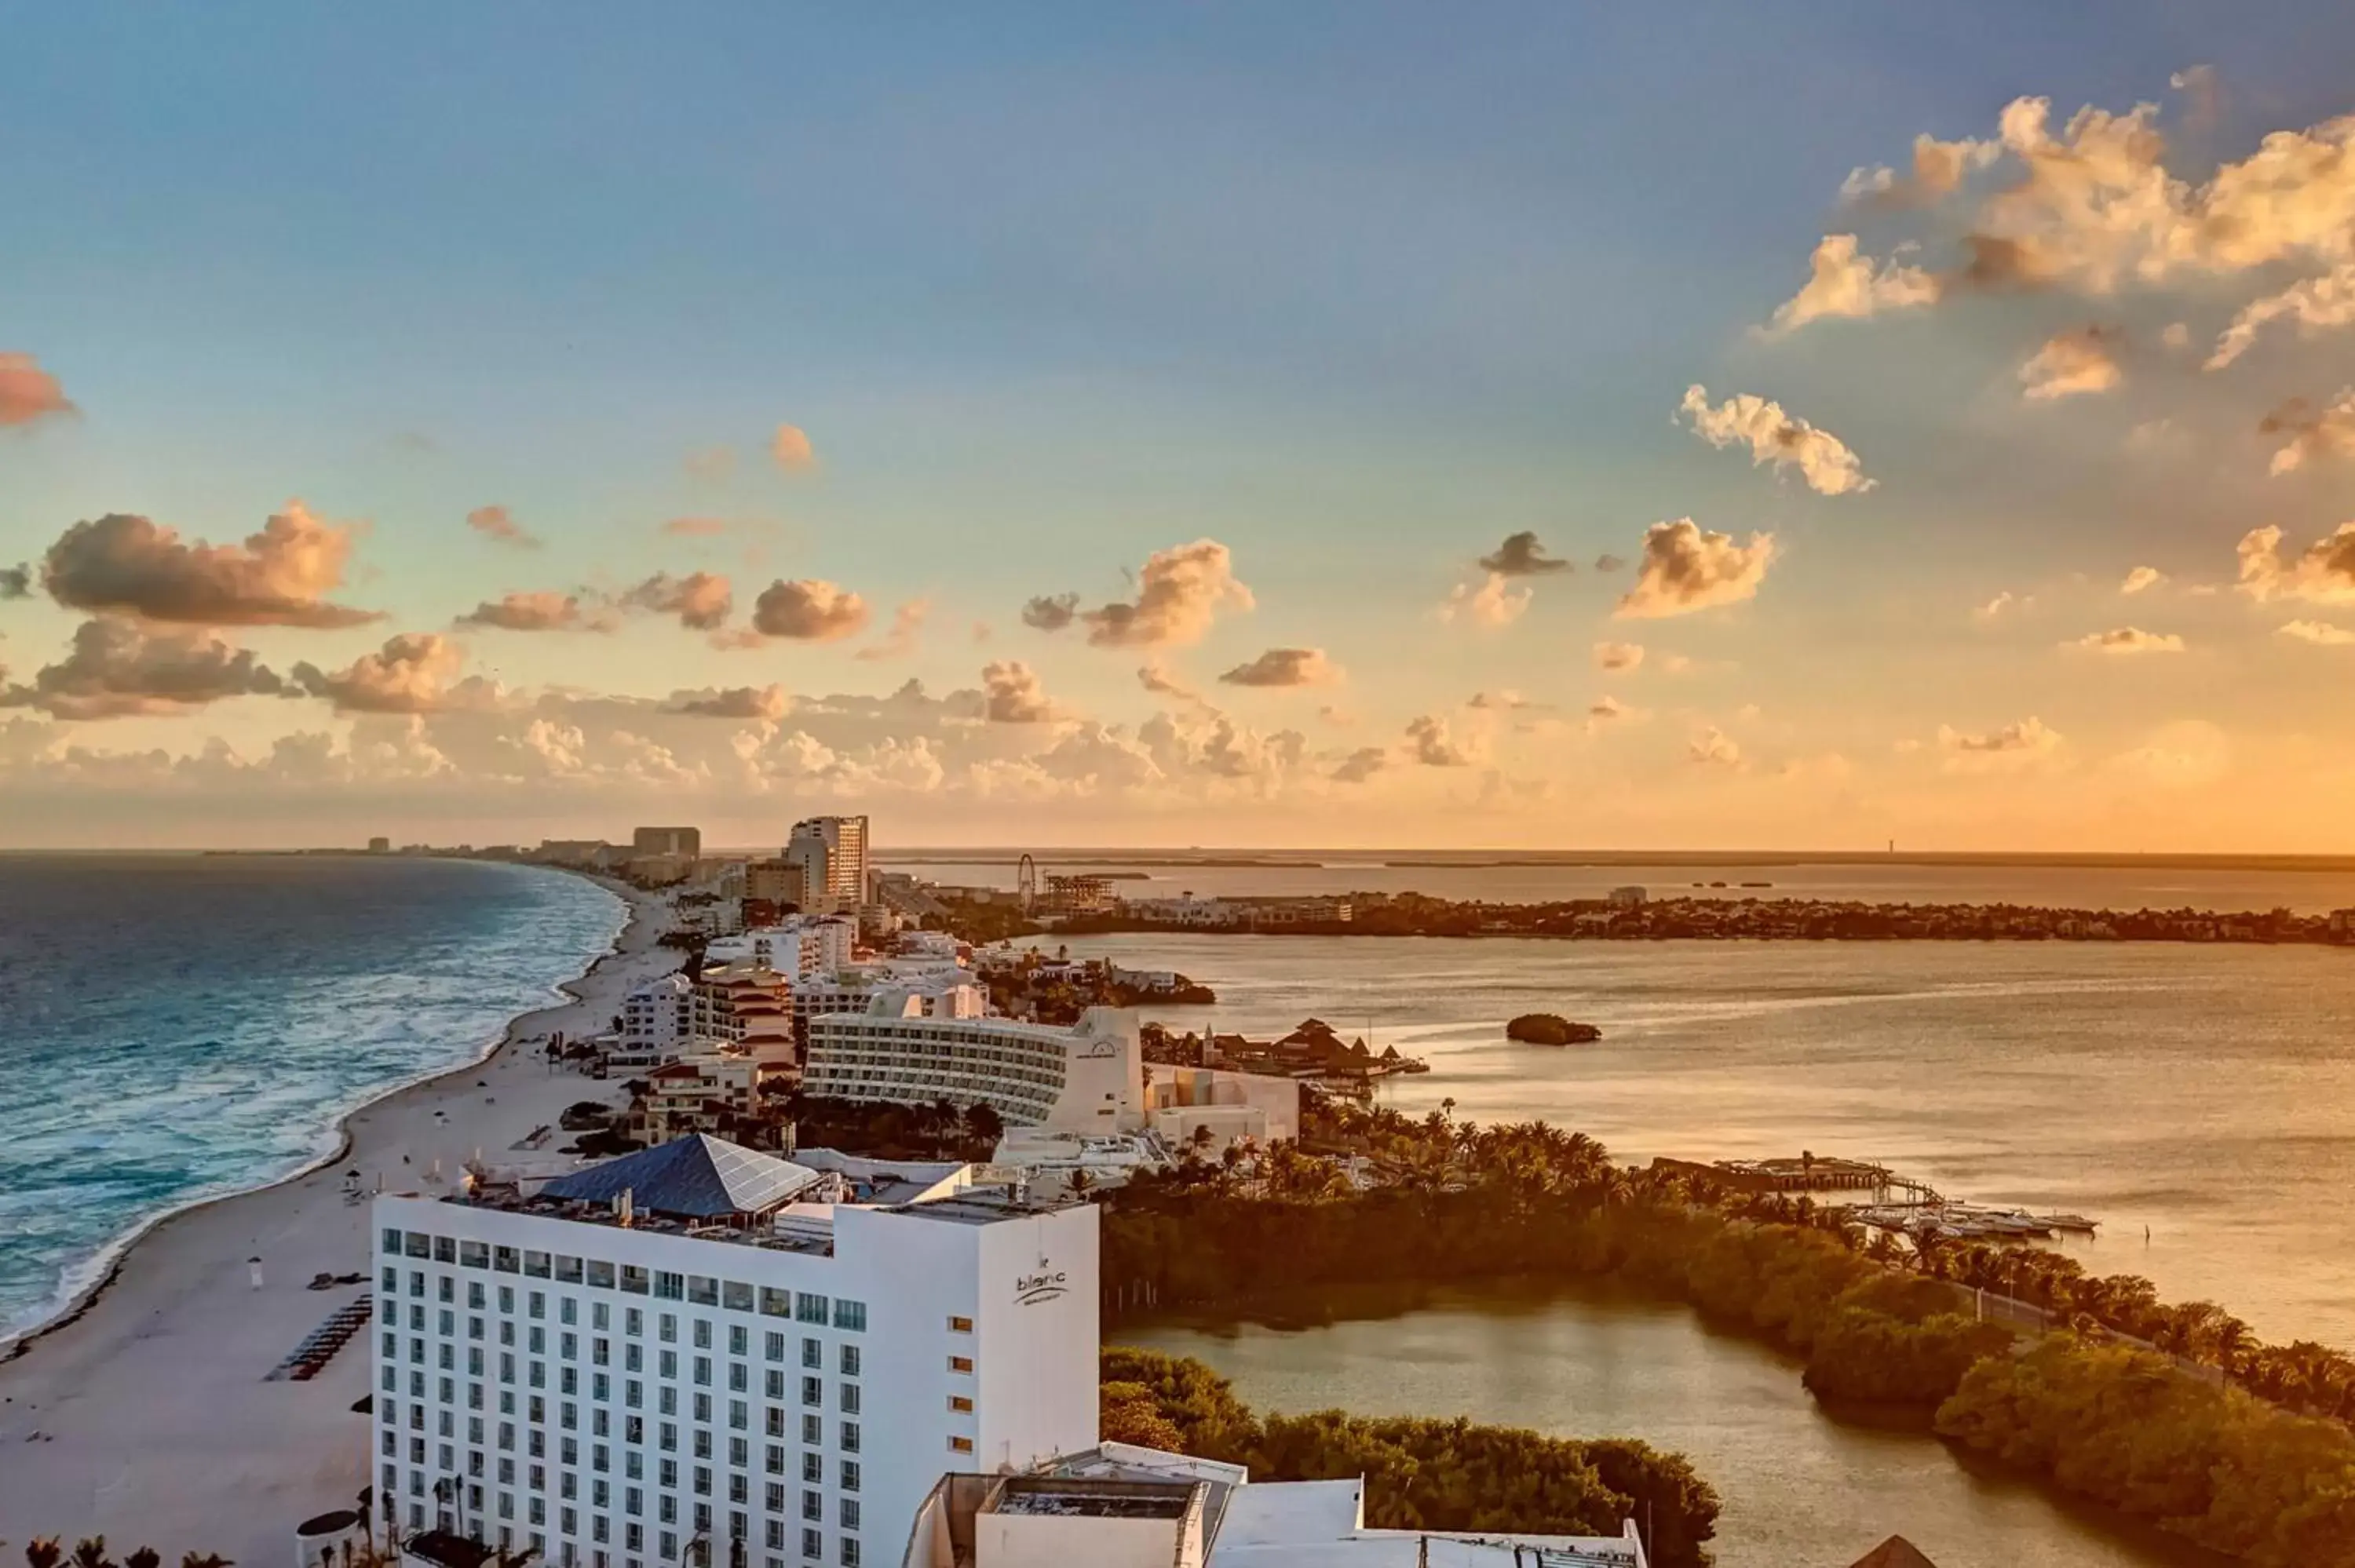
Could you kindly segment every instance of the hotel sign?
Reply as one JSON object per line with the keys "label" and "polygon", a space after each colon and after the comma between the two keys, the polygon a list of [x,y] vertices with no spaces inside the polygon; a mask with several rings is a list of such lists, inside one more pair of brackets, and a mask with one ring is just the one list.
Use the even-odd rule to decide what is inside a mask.
{"label": "hotel sign", "polygon": [[1040,1272],[1017,1277],[1015,1298],[1017,1304],[1024,1306],[1035,1305],[1062,1298],[1068,1294],[1068,1274],[1062,1271],[1050,1271],[1042,1266]]}

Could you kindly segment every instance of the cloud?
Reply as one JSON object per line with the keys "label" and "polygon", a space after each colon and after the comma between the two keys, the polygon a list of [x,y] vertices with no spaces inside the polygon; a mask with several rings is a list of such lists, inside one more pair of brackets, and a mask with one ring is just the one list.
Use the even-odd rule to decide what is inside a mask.
{"label": "cloud", "polygon": [[1051,632],[1068,629],[1078,618],[1079,596],[1076,592],[1033,597],[1025,603],[1019,616],[1025,624],[1034,629]]}
{"label": "cloud", "polygon": [[[2108,294],[2127,281],[2152,287],[2188,275],[2222,276],[2291,260],[2333,265],[2355,259],[2355,116],[2333,120],[2303,132],[2275,132],[2247,159],[2221,164],[2204,183],[2175,176],[2165,167],[2158,106],[2146,102],[2122,114],[2087,106],[2054,132],[2049,99],[2022,97],[2010,102],[1998,116],[1996,140],[2015,176],[1989,191],[1965,220],[1964,265],[1945,278],[1891,262],[1877,273],[1853,245],[1818,249],[1810,285],[1775,316],[1777,329],[1830,314],[1864,315],[1896,305],[1923,303],[1965,288],[2068,287],[2088,294]],[[1869,175],[1850,181],[1870,194],[1883,182]]]}
{"label": "cloud", "polygon": [[1796,467],[1811,490],[1825,495],[1860,493],[1874,487],[1876,482],[1864,476],[1857,455],[1831,433],[1786,413],[1779,404],[1751,394],[1739,394],[1712,408],[1705,387],[1696,384],[1688,388],[1678,410],[1692,419],[1694,432],[1719,449],[1746,443],[1753,455],[1753,466]]}
{"label": "cloud", "polygon": [[814,468],[816,461],[809,438],[802,429],[791,424],[780,424],[773,438],[770,450],[773,460],[778,467],[789,472],[803,472]]}
{"label": "cloud", "polygon": [[2355,603],[2355,522],[2342,524],[2334,533],[2317,540],[2294,558],[2285,561],[2280,552],[2282,529],[2270,525],[2249,531],[2237,546],[2240,588],[2259,601],[2283,597],[2331,604]]}
{"label": "cloud", "polygon": [[58,379],[42,368],[34,355],[22,353],[0,353],[0,428],[28,426],[42,418],[71,415],[79,410],[64,396]]}
{"label": "cloud", "polygon": [[2123,371],[2115,351],[2120,335],[2117,330],[2094,324],[2052,335],[2019,370],[2025,399],[2040,401],[2110,390],[2123,382]]}
{"label": "cloud", "polygon": [[1137,671],[1139,682],[1146,692],[1158,695],[1168,695],[1190,701],[1199,699],[1199,694],[1180,677],[1157,662],[1149,662]]}
{"label": "cloud", "polygon": [[1593,734],[1618,720],[1627,717],[1632,711],[1614,698],[1606,694],[1595,699],[1587,709],[1585,726],[1587,733]]}
{"label": "cloud", "polygon": [[1344,672],[1319,649],[1279,648],[1267,650],[1252,661],[1229,669],[1218,678],[1221,683],[1241,686],[1264,688],[1314,686],[1337,683],[1345,678]]}
{"label": "cloud", "polygon": [[464,521],[471,529],[489,539],[524,548],[539,548],[542,542],[514,521],[508,508],[503,505],[487,505],[469,511]]}
{"label": "cloud", "polygon": [[1568,572],[1574,569],[1570,562],[1549,556],[1533,531],[1521,531],[1508,535],[1495,551],[1481,557],[1477,564],[1489,574],[1504,577],[1532,576]]}
{"label": "cloud", "polygon": [[585,606],[580,596],[552,591],[512,592],[495,601],[485,601],[455,621],[457,627],[528,632],[584,630],[611,630],[613,623],[592,604]]}
{"label": "cloud", "polygon": [[2137,595],[2166,580],[2165,574],[2152,567],[2138,566],[2130,570],[2120,585],[2119,593],[2128,596]]}
{"label": "cloud", "polygon": [[1594,569],[1597,573],[1605,575],[1614,574],[1623,569],[1627,565],[1624,558],[1609,552],[1598,556],[1594,563]]}
{"label": "cloud", "polygon": [[1382,769],[1389,762],[1389,755],[1383,747],[1367,747],[1354,750],[1328,775],[1334,781],[1343,783],[1362,783]]}
{"label": "cloud", "polygon": [[1925,133],[1915,137],[1912,173],[1903,175],[1886,166],[1855,168],[1843,183],[1840,195],[1845,201],[1864,206],[1905,207],[1931,205],[1955,190],[1970,172],[1988,166],[2003,151],[1998,143],[1967,138],[1945,142]]}
{"label": "cloud", "polygon": [[1136,597],[1133,602],[1116,601],[1081,614],[1090,627],[1089,642],[1098,646],[1147,646],[1193,643],[1208,631],[1220,609],[1250,610],[1255,602],[1249,588],[1233,576],[1231,554],[1225,545],[1207,538],[1153,553],[1139,574]]}
{"label": "cloud", "polygon": [[2200,720],[2179,720],[2160,726],[2148,735],[2142,745],[2108,759],[2109,766],[2162,787],[2187,788],[2213,784],[2231,770],[2231,745],[2225,732],[2214,724]]}
{"label": "cloud", "polygon": [[792,700],[784,686],[773,683],[763,686],[749,686],[674,693],[667,711],[715,718],[779,722],[791,712]]}
{"label": "cloud", "polygon": [[2121,656],[2183,652],[2186,646],[2182,637],[2173,634],[2154,633],[2128,626],[2094,633],[2062,643],[2062,647]]}
{"label": "cloud", "polygon": [[50,546],[44,558],[43,583],[59,604],[77,609],[134,614],[150,620],[214,626],[276,625],[309,628],[347,627],[378,620],[378,614],[325,602],[324,596],[340,585],[357,530],[320,522],[299,502],[291,502],[241,545],[185,544],[176,531],[139,515],[114,514],[72,524]]}
{"label": "cloud", "polygon": [[1636,582],[1619,602],[1614,614],[1622,619],[1666,618],[1745,600],[1754,597],[1775,554],[1774,535],[1754,532],[1747,545],[1737,545],[1728,535],[1702,531],[1690,518],[1654,524],[1646,532]]}
{"label": "cloud", "polygon": [[1714,726],[1709,726],[1695,734],[1688,744],[1688,760],[1698,765],[1737,768],[1742,762],[1742,751],[1737,742]]}
{"label": "cloud", "polygon": [[464,652],[455,642],[433,633],[404,633],[387,639],[379,652],[363,655],[343,670],[329,673],[308,662],[297,663],[291,673],[293,681],[313,695],[329,699],[340,712],[376,714],[431,714],[442,709],[450,699],[452,683],[464,663]]}
{"label": "cloud", "polygon": [[1813,321],[1828,318],[1868,318],[1886,312],[1931,304],[1941,296],[1940,281],[1918,267],[1890,261],[1876,269],[1871,260],[1859,255],[1856,235],[1825,235],[1810,260],[1810,277],[1798,293],[1775,310],[1764,332],[1769,335],[1788,333]]}
{"label": "cloud", "polygon": [[1982,622],[1991,622],[2000,618],[2007,612],[2024,606],[2028,601],[2018,597],[2009,590],[2000,590],[1987,601],[1975,608],[1972,613],[1975,619]]}
{"label": "cloud", "polygon": [[867,625],[870,615],[863,599],[827,581],[815,579],[779,580],[762,592],[753,609],[752,627],[761,636],[817,641],[835,641],[856,634]]}
{"label": "cloud", "polygon": [[1487,691],[1476,692],[1465,704],[1466,708],[1477,711],[1513,712],[1548,708],[1552,705],[1538,703],[1509,688],[1501,688],[1493,694]]}
{"label": "cloud", "polygon": [[668,520],[659,525],[657,533],[668,536],[691,537],[718,537],[729,533],[732,525],[727,519],[705,516],[683,516]]}
{"label": "cloud", "polygon": [[2032,715],[1996,729],[1978,733],[1961,732],[1948,726],[1940,726],[1935,741],[1940,749],[1954,756],[2028,758],[2048,755],[2063,744],[2062,736]]}
{"label": "cloud", "polygon": [[2300,619],[2285,624],[2276,629],[2279,635],[2318,646],[2339,646],[2355,645],[2355,631],[2328,623]]}
{"label": "cloud", "polygon": [[712,631],[723,625],[733,609],[732,587],[727,577],[698,570],[680,577],[659,572],[623,592],[618,601],[623,607],[677,616],[684,629]]}
{"label": "cloud", "polygon": [[1606,641],[1594,643],[1593,649],[1593,661],[1597,668],[1607,671],[1631,671],[1639,667],[1645,659],[1646,650],[1642,645],[1630,642]]}
{"label": "cloud", "polygon": [[1405,732],[1412,758],[1415,763],[1429,767],[1457,768],[1470,766],[1476,759],[1472,750],[1457,742],[1451,734],[1448,721],[1442,715],[1426,715],[1417,716],[1409,723]]}
{"label": "cloud", "polygon": [[854,657],[868,662],[894,660],[911,656],[918,648],[921,631],[930,610],[930,600],[919,599],[902,603],[895,609],[890,626],[880,642],[858,651]]}
{"label": "cloud", "polygon": [[2346,263],[2321,276],[2298,281],[2275,293],[2259,298],[2243,308],[2222,334],[2203,368],[2210,371],[2223,369],[2252,347],[2264,327],[2285,319],[2296,324],[2300,338],[2310,338],[2327,331],[2355,323],[2355,263]]}
{"label": "cloud", "polygon": [[218,700],[247,694],[280,695],[287,690],[282,678],[260,663],[251,651],[231,647],[208,632],[197,630],[148,630],[130,620],[101,618],[85,621],[76,631],[70,652],[62,662],[40,669],[30,686],[13,686],[0,693],[0,706],[35,706],[60,719],[89,720],[186,713]]}
{"label": "cloud", "polygon": [[1470,585],[1457,584],[1436,609],[1440,620],[1451,623],[1460,619],[1472,624],[1497,629],[1511,623],[1526,611],[1533,595],[1529,588],[1513,588],[1508,577],[1490,571],[1476,588]]}
{"label": "cloud", "polygon": [[2275,409],[2260,422],[2259,431],[2265,434],[2287,434],[2290,439],[2274,454],[2269,471],[2275,477],[2300,469],[2311,460],[2318,462],[2355,455],[2355,387],[2343,388],[2334,402],[2318,413],[2303,398],[2295,398]]}
{"label": "cloud", "polygon": [[33,578],[30,565],[21,564],[13,567],[0,567],[0,601],[24,599],[30,595]]}
{"label": "cloud", "polygon": [[984,712],[986,719],[995,723],[1032,724],[1050,721],[1059,716],[1055,706],[1045,694],[1039,677],[1027,663],[1016,660],[988,663],[982,672],[986,700]]}

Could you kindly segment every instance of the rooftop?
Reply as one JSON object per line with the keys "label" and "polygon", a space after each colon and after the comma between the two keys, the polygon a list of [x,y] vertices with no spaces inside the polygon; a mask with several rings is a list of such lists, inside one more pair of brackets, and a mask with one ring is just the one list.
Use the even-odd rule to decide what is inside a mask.
{"label": "rooftop", "polygon": [[1138,1481],[1059,1478],[1018,1478],[1008,1480],[986,1506],[985,1511],[1008,1514],[1115,1519],[1177,1520],[1184,1518],[1202,1483],[1185,1481]]}
{"label": "rooftop", "polygon": [[768,1213],[821,1180],[817,1171],[708,1135],[696,1134],[617,1158],[547,1183],[537,1196],[559,1202],[613,1202],[628,1193],[633,1208],[650,1213],[693,1219],[712,1219]]}

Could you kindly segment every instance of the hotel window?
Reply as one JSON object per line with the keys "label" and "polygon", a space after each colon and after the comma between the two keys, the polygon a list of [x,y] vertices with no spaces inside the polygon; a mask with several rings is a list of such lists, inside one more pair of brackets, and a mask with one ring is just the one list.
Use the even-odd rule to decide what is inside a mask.
{"label": "hotel window", "polygon": [[633,1342],[623,1345],[623,1365],[625,1371],[634,1372],[643,1370],[643,1351],[640,1345]]}
{"label": "hotel window", "polygon": [[[708,1350],[712,1347],[712,1326],[709,1320],[698,1319],[692,1321],[692,1342],[697,1349]],[[690,1277],[690,1294],[692,1289],[694,1277]]]}
{"label": "hotel window", "polygon": [[834,1327],[843,1330],[863,1332],[867,1327],[867,1305],[860,1301],[837,1299],[834,1305]]}
{"label": "hotel window", "polygon": [[698,1393],[692,1395],[692,1415],[694,1420],[700,1423],[709,1423],[712,1418],[711,1396],[707,1393]]}
{"label": "hotel window", "polygon": [[817,1339],[805,1338],[801,1343],[801,1365],[807,1370],[823,1370],[823,1345]]}
{"label": "hotel window", "polygon": [[626,1335],[634,1338],[644,1337],[644,1314],[640,1309],[634,1308],[624,1309],[624,1331]]}
{"label": "hotel window", "polygon": [[658,1462],[657,1477],[659,1485],[666,1489],[676,1489],[678,1484],[678,1465],[676,1459],[665,1458]]}
{"label": "hotel window", "polygon": [[806,1376],[802,1379],[801,1394],[801,1403],[806,1405],[817,1405],[823,1403],[823,1379],[812,1376]]}
{"label": "hotel window", "polygon": [[586,1266],[586,1282],[590,1287],[610,1289],[615,1286],[615,1266],[609,1261],[588,1260]]}
{"label": "hotel window", "polygon": [[523,1255],[523,1273],[528,1277],[542,1278],[550,1277],[550,1258],[548,1253],[527,1250]]}
{"label": "hotel window", "polygon": [[558,1298],[558,1316],[559,1323],[569,1326],[576,1326],[578,1321],[578,1298],[567,1296]]}
{"label": "hotel window", "polygon": [[764,1381],[765,1396],[772,1401],[782,1401],[786,1398],[783,1371],[771,1368],[766,1373]]}
{"label": "hotel window", "polygon": [[647,1269],[635,1266],[623,1265],[619,1273],[619,1287],[623,1292],[645,1296],[650,1292],[650,1277]]}
{"label": "hotel window", "polygon": [[414,1298],[423,1298],[426,1294],[426,1277],[422,1271],[411,1271],[410,1277],[410,1294]]}
{"label": "hotel window", "polygon": [[380,1289],[387,1294],[398,1294],[400,1272],[397,1268],[388,1266],[382,1269],[380,1278]]}
{"label": "hotel window", "polygon": [[591,1303],[591,1328],[600,1332],[610,1331],[611,1322],[611,1308],[609,1304],[602,1302]]}
{"label": "hotel window", "polygon": [[840,1542],[840,1562],[844,1568],[860,1568],[860,1544],[857,1538],[847,1538]]}
{"label": "hotel window", "polygon": [[419,1233],[407,1233],[404,1237],[402,1249],[405,1255],[411,1258],[425,1259],[431,1256],[431,1240],[428,1235]]}
{"label": "hotel window", "polygon": [[624,1442],[634,1445],[643,1445],[645,1440],[643,1417],[633,1415],[625,1418],[623,1431]]}
{"label": "hotel window", "polygon": [[806,1483],[815,1485],[823,1482],[823,1457],[813,1452],[802,1455],[802,1479]]}
{"label": "hotel window", "polygon": [[692,1491],[698,1496],[709,1496],[712,1489],[712,1473],[709,1467],[696,1466],[692,1472]]}
{"label": "hotel window", "polygon": [[486,1338],[483,1318],[477,1315],[470,1315],[467,1320],[467,1338],[474,1340],[481,1340]]}
{"label": "hotel window", "polygon": [[796,1297],[796,1318],[799,1321],[823,1326],[829,1321],[828,1299],[826,1296],[808,1293],[798,1293]]}
{"label": "hotel window", "polygon": [[801,1493],[801,1510],[803,1519],[810,1520],[823,1520],[824,1496],[816,1490],[805,1489]]}
{"label": "hotel window", "polygon": [[839,1522],[845,1530],[855,1530],[860,1527],[860,1502],[855,1499],[844,1499],[839,1501]]}
{"label": "hotel window", "polygon": [[721,1304],[730,1310],[753,1311],[755,1300],[753,1287],[748,1284],[733,1281],[723,1282]]}
{"label": "hotel window", "polygon": [[951,1451],[961,1454],[972,1454],[974,1446],[971,1438],[960,1436],[953,1436],[948,1440],[948,1446]]}
{"label": "hotel window", "polygon": [[692,1451],[697,1458],[710,1458],[712,1452],[712,1440],[710,1432],[698,1430],[693,1433]]}
{"label": "hotel window", "polygon": [[841,1424],[839,1446],[844,1453],[857,1453],[860,1451],[860,1425],[854,1422],[845,1422]]}
{"label": "hotel window", "polygon": [[772,1362],[782,1361],[786,1356],[787,1337],[783,1333],[772,1331],[764,1335],[764,1359]]}
{"label": "hotel window", "polygon": [[738,1474],[729,1477],[729,1499],[731,1503],[741,1504],[748,1502],[749,1481],[745,1476]]}
{"label": "hotel window", "polygon": [[685,1277],[681,1274],[666,1271],[655,1271],[654,1277],[654,1296],[659,1298],[676,1300],[685,1298]]}
{"label": "hotel window", "polygon": [[[562,1360],[572,1361],[577,1359],[578,1351],[578,1336],[570,1332],[563,1332],[559,1335],[559,1355]],[[571,1320],[568,1315],[567,1321]]]}
{"label": "hotel window", "polygon": [[802,1420],[802,1442],[806,1446],[816,1446],[822,1443],[823,1417],[814,1414],[805,1414]]}
{"label": "hotel window", "polygon": [[457,1245],[454,1238],[437,1236],[432,1239],[432,1255],[434,1262],[451,1265],[456,1261]]}
{"label": "hotel window", "polygon": [[951,1316],[948,1319],[948,1328],[951,1332],[959,1333],[970,1333],[974,1330],[972,1319],[957,1316]]}
{"label": "hotel window", "polygon": [[731,1362],[729,1369],[728,1385],[731,1392],[743,1393],[749,1390],[749,1368],[741,1362]]}
{"label": "hotel window", "polygon": [[402,1232],[396,1228],[385,1228],[382,1233],[382,1244],[381,1250],[388,1255],[397,1255],[401,1252],[403,1239]]}
{"label": "hotel window", "polygon": [[951,1355],[948,1359],[948,1367],[953,1373],[970,1374],[974,1372],[974,1362],[971,1357]]}
{"label": "hotel window", "polygon": [[845,1414],[855,1414],[860,1413],[860,1389],[858,1384],[847,1383],[839,1385],[839,1408]]}
{"label": "hotel window", "polygon": [[[545,1315],[546,1297],[544,1292],[536,1290],[529,1292],[527,1300],[527,1316],[533,1319],[543,1319]],[[539,1330],[534,1330],[533,1333],[538,1334]]]}
{"label": "hotel window", "polygon": [[659,1315],[657,1338],[662,1341],[667,1343],[675,1343],[677,1340],[677,1320],[675,1315],[667,1313]]}
{"label": "hotel window", "polygon": [[846,1376],[858,1376],[861,1370],[861,1358],[860,1348],[855,1345],[844,1345],[839,1348],[839,1372]]}
{"label": "hotel window", "polygon": [[733,1429],[740,1431],[749,1429],[749,1405],[744,1400],[730,1400],[728,1424]]}
{"label": "hotel window", "polygon": [[839,1468],[839,1484],[842,1490],[848,1492],[858,1492],[861,1487],[861,1469],[858,1461],[842,1460]]}

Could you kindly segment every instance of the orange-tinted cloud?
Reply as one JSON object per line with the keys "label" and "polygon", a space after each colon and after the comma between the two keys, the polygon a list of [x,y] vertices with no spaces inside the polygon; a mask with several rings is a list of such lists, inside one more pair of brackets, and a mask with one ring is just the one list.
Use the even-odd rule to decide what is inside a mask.
{"label": "orange-tinted cloud", "polygon": [[82,610],[133,614],[153,620],[204,625],[275,625],[313,628],[347,627],[380,619],[378,614],[328,603],[323,597],[341,584],[357,530],[320,522],[299,502],[291,502],[240,546],[183,542],[176,532],[139,515],[115,514],[72,524],[48,550],[43,563],[43,585],[59,604]]}
{"label": "orange-tinted cloud", "polygon": [[1218,678],[1224,683],[1248,687],[1271,688],[1310,686],[1337,683],[1344,678],[1344,672],[1318,648],[1279,648],[1267,650],[1250,662],[1231,668]]}
{"label": "orange-tinted cloud", "polygon": [[789,472],[805,472],[815,465],[815,457],[809,437],[800,427],[781,423],[773,438],[770,450],[773,460],[780,468]]}
{"label": "orange-tinted cloud", "polygon": [[1636,582],[1621,599],[1614,614],[1624,619],[1654,619],[1680,615],[1754,598],[1775,555],[1775,542],[1773,534],[1754,533],[1747,544],[1737,544],[1729,535],[1702,531],[1690,518],[1654,524],[1646,532]]}
{"label": "orange-tinted cloud", "polygon": [[1116,601],[1080,614],[1090,628],[1089,641],[1099,646],[1149,646],[1193,643],[1207,632],[1222,609],[1249,610],[1255,606],[1251,590],[1234,576],[1231,554],[1225,545],[1207,538],[1153,553],[1140,571],[1135,601]]}
{"label": "orange-tinted cloud", "polygon": [[659,572],[623,592],[619,602],[625,607],[677,616],[684,628],[712,631],[724,624],[732,610],[732,586],[725,576],[698,570],[680,577]]}
{"label": "orange-tinted cloud", "polygon": [[69,415],[77,411],[74,405],[66,398],[58,379],[41,367],[34,355],[21,353],[0,353],[0,428],[27,426],[42,418]]}
{"label": "orange-tinted cloud", "polygon": [[112,617],[88,620],[77,630],[67,659],[40,670],[31,684],[0,691],[0,706],[32,706],[64,719],[86,720],[187,713],[217,700],[246,694],[281,695],[286,689],[282,678],[260,663],[252,651],[234,648],[204,630],[146,630],[135,622]]}
{"label": "orange-tinted cloud", "polygon": [[464,521],[471,529],[487,538],[521,548],[538,548],[542,542],[516,522],[507,507],[501,505],[487,505],[469,511]]}
{"label": "orange-tinted cloud", "polygon": [[464,663],[464,651],[453,641],[433,633],[404,633],[387,640],[379,652],[364,655],[341,671],[329,673],[307,662],[298,663],[292,673],[293,681],[312,694],[330,700],[341,713],[424,714],[436,712],[447,705],[454,678]]}
{"label": "orange-tinted cloud", "polygon": [[853,635],[863,629],[869,620],[869,610],[860,596],[821,579],[779,579],[760,595],[753,610],[753,630],[762,637],[819,641],[835,641]]}
{"label": "orange-tinted cloud", "polygon": [[1833,434],[1785,411],[1780,404],[1752,394],[1738,394],[1713,408],[1702,385],[1689,386],[1678,410],[1691,419],[1694,432],[1720,450],[1741,443],[1752,450],[1754,467],[1772,463],[1775,469],[1796,468],[1810,489],[1826,495],[1858,493],[1872,489],[1877,482],[1864,476],[1858,456]]}

